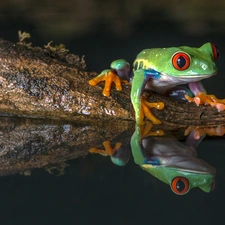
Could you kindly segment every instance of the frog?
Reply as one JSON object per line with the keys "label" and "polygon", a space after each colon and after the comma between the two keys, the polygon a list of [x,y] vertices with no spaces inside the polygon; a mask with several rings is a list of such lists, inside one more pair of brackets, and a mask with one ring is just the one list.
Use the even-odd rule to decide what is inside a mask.
{"label": "frog", "polygon": [[147,125],[136,125],[136,129],[130,141],[133,158],[135,163],[148,173],[168,185],[175,194],[180,195],[186,195],[191,189],[199,187],[203,191],[208,193],[214,190],[216,183],[215,181],[216,169],[203,160],[197,157],[196,147],[202,142],[202,138],[193,142],[194,138],[194,132],[189,133],[189,141],[184,144],[173,137],[169,136],[153,135],[155,136],[143,135],[143,126]]}
{"label": "frog", "polygon": [[[197,157],[197,148],[204,138],[207,135],[203,133],[201,136],[196,138],[196,131],[199,131],[198,127],[192,128],[188,128],[188,133],[185,142],[177,140],[173,135],[164,132],[155,128],[152,123],[147,121],[144,125],[135,124],[135,130],[131,138],[130,143],[125,142],[116,143],[114,148],[111,146],[110,141],[104,141],[103,144],[104,149],[92,148],[88,152],[92,154],[99,154],[106,157],[109,157],[114,165],[121,167],[127,165],[131,158],[131,153],[135,163],[142,169],[155,178],[170,186],[171,190],[178,195],[184,195],[194,188],[199,188],[203,191],[208,193],[214,190],[216,185],[215,177],[216,175],[216,169],[203,160]],[[216,131],[219,127],[214,127],[209,128],[211,136],[213,130],[217,132],[213,135],[220,136],[222,135]]]}
{"label": "frog", "polygon": [[190,92],[194,95],[192,96],[187,92],[184,94],[187,101],[191,102],[195,102],[196,105],[207,104],[217,108],[218,112],[225,110],[225,99],[219,99],[212,95],[208,95],[201,81],[217,74],[218,70],[215,62],[219,56],[219,51],[215,44],[208,42],[197,48],[186,46],[162,48],[152,48],[143,50],[137,55],[132,67],[130,65],[125,59],[119,59],[112,62],[109,69],[104,70],[97,76],[89,81],[90,85],[95,86],[100,82],[105,81],[105,85],[102,94],[105,96],[110,96],[112,83],[114,83],[117,90],[122,90],[122,84],[131,84],[131,91],[130,95],[132,104],[135,112],[135,117],[136,123],[140,125],[145,123],[144,119],[147,117],[154,124],[159,124],[163,122],[155,117],[150,108],[155,108],[161,111],[164,107],[164,102],[150,102],[147,100],[149,96],[146,91],[152,91],[162,95],[179,85],[188,84]]}

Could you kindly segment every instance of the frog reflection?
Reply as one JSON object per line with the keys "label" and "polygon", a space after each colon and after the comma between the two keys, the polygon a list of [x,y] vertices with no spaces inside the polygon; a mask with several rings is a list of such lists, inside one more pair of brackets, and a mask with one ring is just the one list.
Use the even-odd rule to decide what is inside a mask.
{"label": "frog reflection", "polygon": [[[196,147],[204,137],[204,134],[201,138],[195,139],[195,132],[190,132],[185,144],[184,144],[173,138],[162,137],[163,131],[149,132],[150,128],[146,125],[142,126],[136,125],[136,129],[131,139],[131,150],[135,163],[150,174],[160,180],[169,185],[174,193],[181,195],[186,194],[192,188],[198,187],[205,192],[209,192],[214,189],[215,185],[214,177],[217,171],[207,163],[197,157],[197,153],[193,145]],[[90,152],[110,156],[113,163],[119,166],[123,166],[129,161],[130,155],[130,151],[129,146],[124,146],[118,143],[113,149],[109,142],[103,142],[105,150],[99,150],[95,148],[91,149]]]}
{"label": "frog reflection", "polygon": [[[169,184],[173,192],[179,195],[186,194],[191,188],[198,187],[204,191],[209,192],[214,189],[215,183],[214,178],[216,170],[207,163],[201,159],[197,158],[197,154],[195,148],[191,146],[185,145],[173,138],[157,137],[148,137],[142,138],[140,126],[136,126],[136,129],[131,139],[131,147],[134,160],[143,169],[155,177],[167,184]],[[194,138],[190,137],[194,133],[190,133],[188,139],[193,143]],[[201,139],[195,141],[195,145],[201,141]]]}
{"label": "frog reflection", "polygon": [[96,148],[92,148],[88,151],[91,153],[97,153],[103,156],[109,156],[111,160],[115,165],[120,166],[125,166],[128,162],[130,158],[130,148],[129,144],[123,144],[122,146],[122,143],[117,143],[114,148],[111,145],[109,141],[105,141],[104,143],[103,141],[104,150],[101,150]]}

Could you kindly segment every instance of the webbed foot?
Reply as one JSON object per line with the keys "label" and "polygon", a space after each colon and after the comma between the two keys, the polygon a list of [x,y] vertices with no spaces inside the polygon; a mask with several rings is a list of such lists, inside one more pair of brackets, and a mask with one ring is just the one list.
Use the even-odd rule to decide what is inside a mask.
{"label": "webbed foot", "polygon": [[221,111],[225,110],[225,99],[219,99],[217,98],[213,95],[208,95],[203,92],[199,92],[196,96],[192,98],[187,95],[185,95],[185,98],[190,102],[194,102],[198,105],[203,104],[208,104],[212,106],[212,107],[216,107],[219,111]]}
{"label": "webbed foot", "polygon": [[104,150],[99,149],[95,148],[92,148],[88,151],[91,153],[95,153],[105,156],[111,156],[117,151],[119,150],[117,149],[121,149],[120,148],[122,144],[123,143],[116,143],[115,147],[113,149],[111,146],[110,141],[105,141],[104,143],[103,141]]}
{"label": "webbed foot", "polygon": [[146,117],[150,120],[151,120],[153,124],[161,124],[162,122],[153,115],[150,109],[152,108],[156,108],[156,109],[160,110],[164,108],[164,103],[162,102],[157,102],[151,103],[146,100],[149,94],[147,93],[143,93],[143,95],[141,97],[141,111],[140,120],[140,124],[141,124],[145,123],[142,121],[144,121],[144,117]]}
{"label": "webbed foot", "polygon": [[193,137],[195,140],[199,140],[202,137],[206,135],[209,136],[224,136],[225,132],[225,127],[223,126],[219,126],[215,127],[188,127],[185,131],[184,135],[187,136],[188,136],[190,132],[193,132]]}
{"label": "webbed foot", "polygon": [[[152,131],[153,124],[148,122],[144,124],[145,125],[140,126],[140,130],[141,138],[143,139],[149,137],[162,136],[164,135],[164,131],[162,130],[158,130]],[[136,129],[138,129],[137,127]]]}
{"label": "webbed foot", "polygon": [[105,96],[110,96],[110,94],[112,83],[115,83],[116,89],[120,91],[121,89],[122,91],[122,87],[121,83],[129,84],[129,82],[125,80],[120,79],[120,78],[116,73],[111,70],[106,70],[93,79],[89,80],[89,84],[92,86],[96,86],[99,82],[105,81],[105,85],[102,94]]}

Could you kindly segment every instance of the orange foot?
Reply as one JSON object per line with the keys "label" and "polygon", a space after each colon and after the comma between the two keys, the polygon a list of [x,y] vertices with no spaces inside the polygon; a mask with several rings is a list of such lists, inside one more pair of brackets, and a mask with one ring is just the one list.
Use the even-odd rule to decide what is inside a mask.
{"label": "orange foot", "polygon": [[225,99],[219,99],[217,98],[213,95],[208,95],[202,92],[199,92],[196,96],[192,98],[187,95],[185,95],[186,99],[190,102],[194,102],[198,105],[203,104],[208,104],[212,106],[217,108],[220,112],[221,111],[225,110]]}
{"label": "orange foot", "polygon": [[215,127],[201,127],[203,128],[197,127],[188,127],[185,131],[185,136],[187,136],[190,132],[194,130],[194,138],[195,140],[199,140],[202,136],[206,135],[211,136],[224,136],[225,132],[225,127],[223,126],[219,126]]}
{"label": "orange foot", "polygon": [[148,118],[148,119],[152,121],[153,124],[161,124],[162,122],[153,115],[150,109],[151,108],[155,108],[159,110],[163,109],[164,107],[164,103],[162,102],[151,103],[146,100],[149,94],[147,93],[143,93],[143,95],[141,97],[141,112],[140,121],[143,121],[144,117],[144,116]]}
{"label": "orange foot", "polygon": [[141,137],[142,139],[146,138],[150,136],[151,137],[159,136],[163,136],[164,135],[164,131],[163,130],[159,130],[153,131],[151,130],[153,126],[153,124],[148,122],[144,124],[145,125],[140,126]]}
{"label": "orange foot", "polygon": [[103,145],[105,150],[101,150],[96,148],[92,148],[88,151],[91,153],[95,153],[105,156],[110,156],[114,154],[122,145],[122,143],[116,143],[115,147],[113,148],[111,147],[110,142],[111,141],[106,141],[102,143],[104,144]]}
{"label": "orange foot", "polygon": [[128,81],[120,79],[118,75],[116,73],[109,70],[105,70],[99,75],[93,79],[89,80],[89,84],[92,86],[96,86],[99,82],[104,81],[105,81],[105,85],[102,94],[105,96],[110,96],[110,94],[112,83],[115,83],[117,91],[118,90],[122,90],[122,88],[121,83],[130,84]]}

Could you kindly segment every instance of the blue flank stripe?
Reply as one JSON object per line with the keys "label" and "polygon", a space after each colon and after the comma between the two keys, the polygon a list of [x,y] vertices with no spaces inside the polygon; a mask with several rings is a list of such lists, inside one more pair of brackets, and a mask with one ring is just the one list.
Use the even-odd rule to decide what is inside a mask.
{"label": "blue flank stripe", "polygon": [[161,165],[160,160],[156,158],[152,158],[149,160],[145,159],[144,162],[146,164],[157,165]]}
{"label": "blue flank stripe", "polygon": [[152,69],[148,69],[150,70],[143,70],[144,72],[144,76],[146,80],[150,78],[155,79],[160,79],[161,77],[161,73],[158,72]]}

